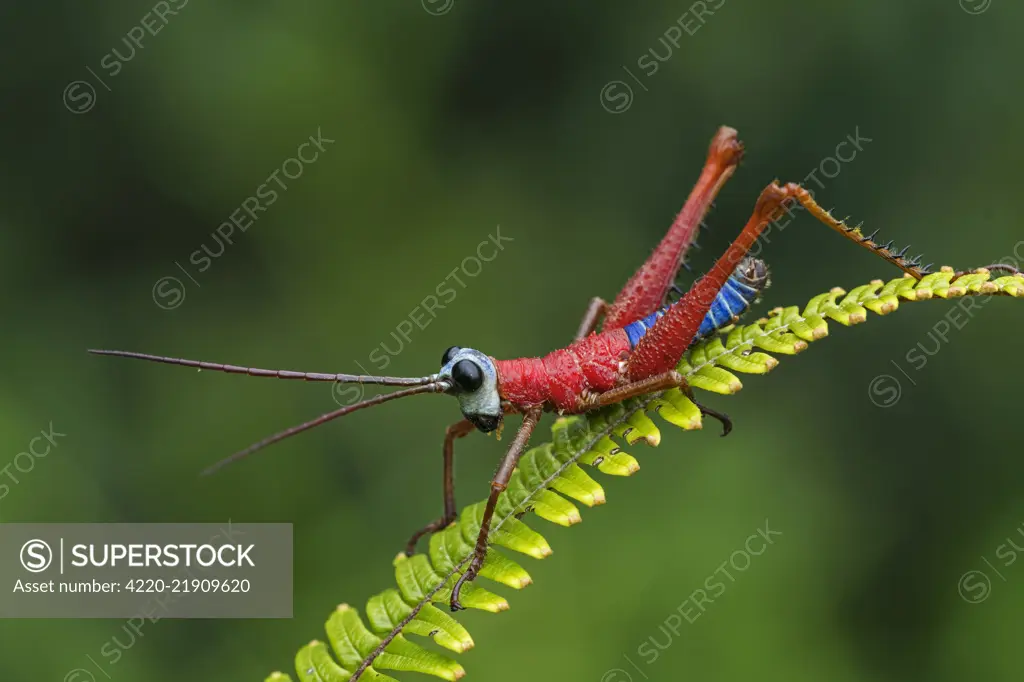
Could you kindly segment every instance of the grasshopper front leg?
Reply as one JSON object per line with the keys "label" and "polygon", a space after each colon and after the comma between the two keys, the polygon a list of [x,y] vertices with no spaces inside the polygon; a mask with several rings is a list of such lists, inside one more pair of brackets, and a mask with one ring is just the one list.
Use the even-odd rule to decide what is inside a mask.
{"label": "grasshopper front leg", "polygon": [[537,407],[525,413],[523,422],[503,460],[491,484],[491,492],[487,502],[470,564],[454,585],[450,600],[450,609],[454,612],[464,608],[458,600],[464,582],[475,580],[485,560],[491,523],[499,496],[506,488],[513,472],[528,443],[533,431],[541,417],[541,409]]}
{"label": "grasshopper front leg", "polygon": [[[412,556],[415,552],[416,545],[423,536],[432,534],[444,529],[457,518],[457,512],[454,494],[454,441],[470,434],[475,428],[470,421],[464,419],[447,427],[443,448],[443,481],[444,511],[443,515],[414,532],[407,543],[405,550],[406,556]],[[589,303],[575,337],[577,341],[593,332],[608,309],[608,303],[600,297],[593,297]]]}
{"label": "grasshopper front leg", "polygon": [[473,431],[475,427],[468,420],[464,419],[451,425],[447,428],[443,447],[443,481],[444,511],[443,516],[427,524],[412,534],[406,546],[405,552],[406,556],[412,556],[415,552],[416,544],[421,537],[442,530],[455,520],[457,513],[454,492],[454,441],[467,435]]}

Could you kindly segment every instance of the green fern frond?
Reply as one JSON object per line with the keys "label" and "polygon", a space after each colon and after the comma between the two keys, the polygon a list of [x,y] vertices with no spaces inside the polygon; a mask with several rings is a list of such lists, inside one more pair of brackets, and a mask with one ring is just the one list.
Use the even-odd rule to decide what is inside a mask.
{"label": "green fern frond", "polygon": [[[396,586],[369,599],[366,608],[367,627],[355,608],[342,603],[325,623],[328,645],[315,640],[303,647],[295,658],[295,669],[302,682],[345,682],[356,678],[376,682],[395,682],[379,670],[420,672],[448,680],[459,680],[466,672],[454,659],[429,650],[407,639],[406,635],[430,636],[437,645],[459,654],[475,645],[467,630],[446,611],[453,584],[470,559],[486,502],[466,506],[452,526],[431,536],[428,553],[394,559]],[[702,428],[701,411],[678,388],[637,398],[584,415],[558,418],[552,428],[552,441],[526,451],[498,504],[488,554],[480,576],[517,590],[530,584],[531,578],[519,564],[493,548],[500,547],[540,559],[552,554],[546,539],[519,519],[526,511],[565,527],[582,520],[574,501],[589,507],[606,502],[603,488],[580,465],[592,466],[607,475],[628,476],[640,469],[636,459],[622,451],[618,443],[659,445],[660,432],[647,411],[684,430]],[[846,293],[837,288],[813,298],[803,307],[778,308],[753,324],[732,327],[692,347],[677,368],[694,387],[723,394],[735,393],[743,386],[735,373],[767,374],[779,361],[769,353],[794,355],[828,334],[828,319],[847,326],[866,321],[868,310],[882,316],[897,310],[901,302],[979,295],[1024,296],[1024,277],[1018,275],[995,278],[984,268],[956,277],[953,269],[945,267],[919,281],[907,276],[885,282],[877,280]],[[506,599],[474,583],[465,584],[459,599],[465,607],[498,613],[509,608]],[[292,682],[287,674],[273,673],[265,682]]]}

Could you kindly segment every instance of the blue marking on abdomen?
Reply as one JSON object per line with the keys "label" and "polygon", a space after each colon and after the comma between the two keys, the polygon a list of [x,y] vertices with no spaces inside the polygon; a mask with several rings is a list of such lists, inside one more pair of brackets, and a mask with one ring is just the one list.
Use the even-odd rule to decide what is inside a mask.
{"label": "blue marking on abdomen", "polygon": [[[734,319],[746,311],[753,303],[761,291],[740,280],[734,273],[718,293],[698,330],[694,343],[708,336],[721,328],[733,323]],[[670,306],[667,306],[640,320],[631,323],[624,328],[627,334],[631,348],[635,348],[640,340],[666,312]]]}

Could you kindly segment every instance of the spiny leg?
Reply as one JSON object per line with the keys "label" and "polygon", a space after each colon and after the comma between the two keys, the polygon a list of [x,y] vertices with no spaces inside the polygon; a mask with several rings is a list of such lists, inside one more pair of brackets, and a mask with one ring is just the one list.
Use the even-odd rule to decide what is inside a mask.
{"label": "spiny leg", "polygon": [[705,317],[713,304],[718,294],[734,271],[736,266],[748,252],[765,227],[780,214],[785,203],[794,199],[801,188],[793,183],[783,186],[773,183],[763,190],[745,227],[725,252],[705,275],[693,285],[681,299],[667,309],[665,313],[639,341],[626,362],[625,375],[629,381],[639,381],[674,369],[695,338]]}
{"label": "spiny leg", "polygon": [[455,520],[457,513],[454,494],[454,479],[453,475],[454,457],[454,440],[464,437],[474,430],[474,424],[464,419],[451,425],[447,428],[443,447],[443,477],[444,515],[413,533],[408,542],[405,551],[406,556],[412,556],[415,552],[416,544],[421,537],[442,530]]}
{"label": "spiny leg", "polygon": [[702,221],[720,189],[736,169],[742,157],[743,149],[736,130],[723,126],[717,132],[710,145],[704,168],[688,198],[666,235],[648,259],[629,280],[610,306],[603,326],[605,330],[619,328],[650,314],[664,305],[664,297],[674,281],[688,249],[692,244]]}
{"label": "spiny leg", "polygon": [[534,408],[524,414],[524,420],[515,438],[511,444],[491,484],[491,492],[486,505],[472,558],[468,568],[455,583],[450,600],[450,609],[455,612],[463,608],[458,600],[463,584],[476,578],[485,561],[491,522],[499,496],[506,488],[513,472],[541,416],[541,408]]}
{"label": "spiny leg", "polygon": [[822,208],[813,198],[809,191],[802,187],[795,186],[793,197],[818,220],[860,246],[867,249],[878,256],[919,280],[928,273],[929,264],[922,266],[920,262],[921,256],[910,258],[905,256],[910,247],[908,246],[897,252],[893,247],[893,240],[885,244],[880,244],[874,240],[878,230],[869,235],[864,235],[858,227],[851,227],[844,222],[833,217],[830,212]]}
{"label": "spiny leg", "polygon": [[[627,361],[625,371],[626,377],[634,382],[659,375],[674,368],[697,334],[701,324],[736,265],[748,252],[767,225],[779,217],[784,205],[795,199],[816,218],[836,231],[918,279],[924,276],[926,268],[917,267],[918,258],[908,260],[904,256],[906,249],[898,253],[891,251],[891,244],[879,245],[873,241],[873,236],[864,236],[858,228],[852,228],[837,220],[818,205],[806,189],[793,182],[781,186],[773,182],[759,196],[754,212],[741,232],[708,273],[692,286],[682,298],[670,307],[638,343]],[[722,419],[725,434],[731,430],[731,422],[725,417],[697,403],[702,412]]]}
{"label": "spiny leg", "polygon": [[602,297],[593,297],[589,303],[586,311],[576,334],[575,339],[577,341],[587,336],[591,333],[596,330],[602,316],[608,312],[609,305]]}

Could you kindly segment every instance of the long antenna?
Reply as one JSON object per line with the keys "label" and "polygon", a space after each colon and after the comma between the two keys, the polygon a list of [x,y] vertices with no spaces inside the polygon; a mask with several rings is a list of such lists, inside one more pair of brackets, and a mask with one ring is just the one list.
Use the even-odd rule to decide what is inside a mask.
{"label": "long antenna", "polygon": [[372,406],[398,398],[422,393],[447,391],[450,386],[447,382],[438,381],[427,384],[376,396],[354,404],[343,407],[306,422],[279,432],[260,441],[219,461],[202,471],[201,475],[205,476],[213,473],[227,465],[263,448],[284,439],[360,409]]}
{"label": "long antenna", "polygon": [[352,383],[399,386],[421,386],[434,382],[436,377],[424,377],[414,378],[364,375],[334,374],[265,369],[160,356],[127,351],[113,350],[87,349],[92,354],[132,358],[156,362],[217,371],[234,374],[243,374],[251,376],[312,381]]}

